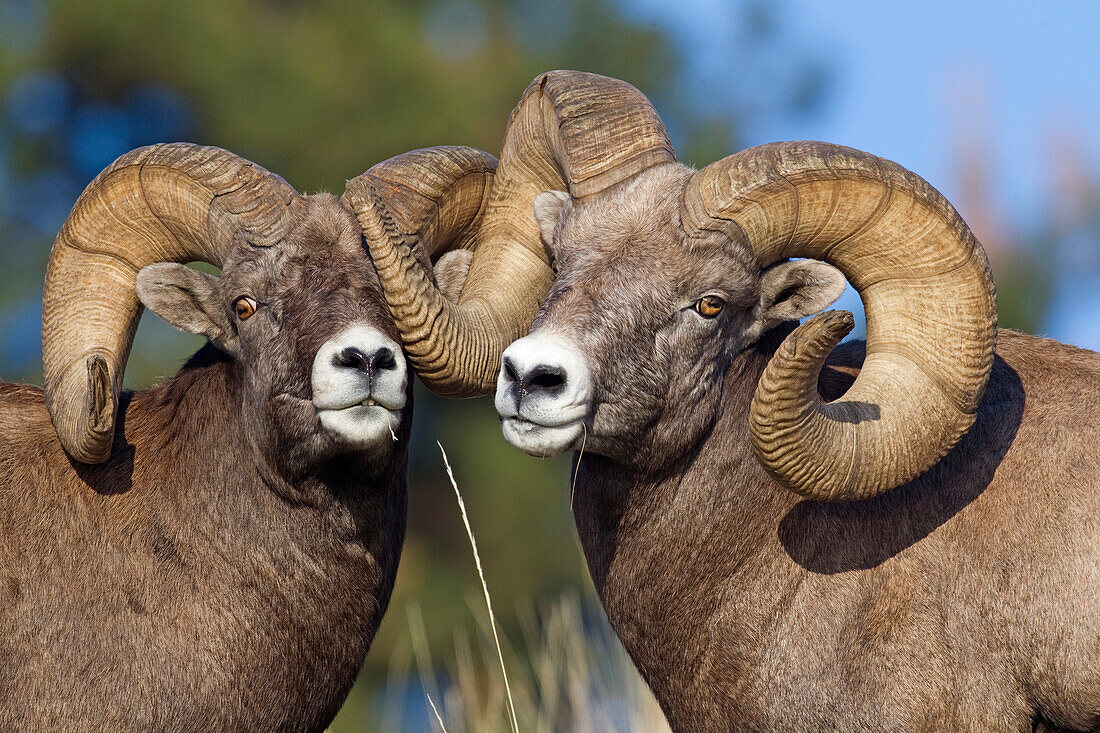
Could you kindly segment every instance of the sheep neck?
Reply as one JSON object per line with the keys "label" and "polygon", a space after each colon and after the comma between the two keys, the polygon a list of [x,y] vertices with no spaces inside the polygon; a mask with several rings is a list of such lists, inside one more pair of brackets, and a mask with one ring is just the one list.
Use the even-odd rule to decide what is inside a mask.
{"label": "sheep neck", "polygon": [[[706,625],[701,620],[717,620],[731,605],[730,592],[744,593],[760,577],[782,571],[777,562],[775,526],[799,499],[775,483],[758,463],[752,451],[748,429],[750,402],[760,376],[788,328],[735,357],[725,377],[721,406],[714,425],[689,452],[658,473],[627,467],[604,457],[585,455],[579,467],[573,513],[589,569],[610,621],[659,699],[687,699],[698,691],[687,683],[679,689],[677,679],[691,679],[706,663]],[[730,655],[752,657],[754,641],[770,609],[765,602],[736,619],[721,619],[744,646],[728,643]]]}

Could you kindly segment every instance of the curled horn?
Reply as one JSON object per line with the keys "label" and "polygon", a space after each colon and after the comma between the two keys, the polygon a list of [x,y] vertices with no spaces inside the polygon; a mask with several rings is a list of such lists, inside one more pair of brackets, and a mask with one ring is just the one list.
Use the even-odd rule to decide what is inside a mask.
{"label": "curled horn", "polygon": [[[409,358],[426,384],[437,393],[450,396],[474,396],[492,391],[502,351],[513,340],[525,334],[554,277],[531,213],[534,197],[547,189],[567,189],[579,200],[621,182],[650,166],[675,160],[665,127],[644,95],[625,82],[583,72],[557,71],[540,75],[530,84],[510,117],[499,165],[486,194],[487,177],[476,159],[471,160],[476,174],[452,176],[456,190],[438,186],[448,178],[419,179],[417,191],[434,201],[450,201],[440,207],[440,222],[455,221],[441,212],[471,211],[475,204],[482,207],[477,228],[463,229],[464,247],[475,249],[468,276],[457,304],[444,297],[419,264],[409,240],[388,228],[365,194],[356,194],[353,208],[358,215]],[[431,251],[439,247],[429,236],[420,240]],[[446,228],[440,225],[435,234],[440,237]]]}
{"label": "curled horn", "polygon": [[816,141],[767,144],[732,155],[697,172],[686,184],[682,217],[687,230],[715,230],[751,247],[761,268],[789,257],[811,257],[839,267],[867,305],[867,356],[857,379],[842,399],[822,405],[816,390],[817,374],[830,351],[851,328],[850,320],[831,314],[820,315],[791,333],[768,365],[753,399],[749,424],[754,448],[765,469],[795,492],[816,500],[852,500],[873,496],[917,477],[945,455],[971,427],[993,363],[997,320],[994,288],[985,253],[953,206],[922,178],[890,161],[848,148]]}
{"label": "curled horn", "polygon": [[220,267],[231,244],[240,236],[254,246],[269,246],[282,238],[292,225],[299,194],[281,178],[227,151],[183,142],[142,147],[120,157],[87,185],[55,239],[47,270],[43,307],[43,347],[46,405],[63,447],[77,461],[100,464],[110,456],[123,373],[142,308],[136,293],[136,275],[151,263],[203,261]]}

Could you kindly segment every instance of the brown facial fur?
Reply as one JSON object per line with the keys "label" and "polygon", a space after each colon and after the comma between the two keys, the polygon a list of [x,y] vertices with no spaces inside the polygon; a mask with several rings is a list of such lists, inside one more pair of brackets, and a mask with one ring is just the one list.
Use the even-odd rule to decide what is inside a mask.
{"label": "brown facial fur", "polygon": [[[715,234],[701,241],[686,238],[679,225],[679,190],[691,172],[683,166],[672,164],[655,168],[591,201],[566,203],[551,250],[559,274],[531,331],[555,331],[575,342],[583,353],[600,355],[588,361],[597,388],[586,445],[594,451],[640,467],[666,465],[670,452],[677,455],[688,448],[713,421],[721,390],[721,377],[732,354],[741,349],[740,335],[750,324],[759,293],[759,269],[747,253]],[[707,321],[692,310],[693,302],[706,293],[719,293],[727,303],[728,316]],[[642,440],[625,442],[623,436]]]}
{"label": "brown facial fur", "polygon": [[220,282],[227,309],[241,295],[249,295],[262,304],[254,317],[237,324],[241,339],[246,381],[254,403],[267,405],[266,412],[254,415],[256,438],[272,456],[279,456],[281,470],[292,473],[311,470],[318,459],[325,459],[338,450],[317,422],[315,411],[307,402],[311,397],[310,375],[314,357],[321,344],[355,321],[367,322],[398,343],[399,338],[388,311],[374,269],[361,243],[360,229],[352,216],[332,195],[315,195],[292,239],[277,248],[237,247],[228,259]]}
{"label": "brown facial fur", "polygon": [[[310,399],[310,366],[319,345],[352,321],[363,321],[397,337],[353,218],[331,196],[307,197],[301,223],[285,241],[267,249],[236,242],[218,281],[229,322],[239,329],[239,359],[208,344],[174,377],[153,389],[124,397],[110,461],[90,467],[69,460],[58,442],[38,388],[0,384],[0,717],[4,730],[322,730],[336,714],[354,680],[389,600],[405,530],[406,514],[405,451],[410,429],[411,395],[398,438],[383,456],[348,453],[321,431]],[[232,303],[244,293],[263,303],[243,324],[233,317]]]}
{"label": "brown facial fur", "polygon": [[[759,335],[761,274],[728,240],[687,241],[679,228],[676,198],[684,170],[669,165],[593,200],[566,203],[551,244],[560,275],[532,332],[554,330],[578,344],[594,374],[596,396],[575,487],[574,515],[590,570],[610,620],[677,731],[811,731],[1094,730],[1100,727],[1100,601],[1100,453],[1100,413],[1095,408],[1100,356],[1042,339],[1001,331],[997,358],[974,428],[938,465],[911,483],[874,499],[840,505],[803,501],[768,476],[752,454],[747,427],[749,404],[760,375],[790,325]],[[863,362],[862,344],[837,348],[819,382],[825,400],[840,397]],[[708,289],[723,289],[733,307],[718,323],[696,324],[681,307]]]}

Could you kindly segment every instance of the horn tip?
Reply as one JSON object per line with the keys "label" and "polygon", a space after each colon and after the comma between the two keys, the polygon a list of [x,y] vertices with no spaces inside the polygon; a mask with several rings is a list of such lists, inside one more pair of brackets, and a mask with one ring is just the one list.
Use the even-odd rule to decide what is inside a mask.
{"label": "horn tip", "polygon": [[810,318],[788,335],[784,343],[795,354],[804,354],[810,359],[827,356],[831,349],[854,329],[855,322],[852,312],[845,310],[829,310]]}
{"label": "horn tip", "polygon": [[833,335],[839,338],[845,337],[854,329],[855,323],[853,312],[846,310],[830,310],[821,314],[822,325]]}
{"label": "horn tip", "polygon": [[109,362],[102,355],[94,354],[88,356],[83,365],[85,373],[85,389],[80,412],[71,413],[62,404],[55,404],[51,410],[51,417],[56,427],[59,439],[67,454],[75,461],[85,464],[99,464],[105,462],[111,455],[113,444],[117,398],[111,375]]}
{"label": "horn tip", "polygon": [[115,402],[108,363],[101,355],[96,354],[89,357],[87,361],[88,381],[88,430],[97,436],[113,433],[114,415]]}

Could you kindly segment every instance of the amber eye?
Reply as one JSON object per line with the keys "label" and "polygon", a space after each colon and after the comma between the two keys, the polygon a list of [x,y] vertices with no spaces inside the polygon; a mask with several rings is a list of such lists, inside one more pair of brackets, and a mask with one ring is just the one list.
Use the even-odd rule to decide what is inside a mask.
{"label": "amber eye", "polygon": [[246,297],[241,297],[235,302],[234,307],[236,315],[240,320],[246,320],[252,316],[256,311],[257,303],[253,299]]}
{"label": "amber eye", "polygon": [[694,309],[701,315],[706,318],[714,318],[721,312],[725,304],[723,300],[715,296],[704,296],[694,303]]}

